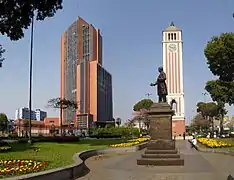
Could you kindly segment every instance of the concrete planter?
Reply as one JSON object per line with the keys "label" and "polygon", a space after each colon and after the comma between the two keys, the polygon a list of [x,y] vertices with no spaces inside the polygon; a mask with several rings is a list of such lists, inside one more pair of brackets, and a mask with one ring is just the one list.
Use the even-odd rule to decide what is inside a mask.
{"label": "concrete planter", "polygon": [[[234,156],[234,151],[232,150],[221,150],[213,148],[202,148],[197,145],[195,146],[196,150],[197,150],[201,152],[205,152],[214,153],[224,154]],[[191,143],[192,144],[191,140],[187,140]]]}
{"label": "concrete planter", "polygon": [[75,163],[71,165],[64,167],[53,169],[35,173],[27,174],[25,175],[12,177],[8,178],[4,178],[4,180],[54,180],[52,179],[61,180],[72,180],[78,178],[87,174],[87,170],[89,170],[85,164],[85,160],[93,156],[104,154],[112,152],[120,153],[123,152],[135,152],[142,149],[146,147],[147,143],[147,142],[139,145],[130,147],[110,148],[101,149],[84,151],[76,154],[73,157]]}

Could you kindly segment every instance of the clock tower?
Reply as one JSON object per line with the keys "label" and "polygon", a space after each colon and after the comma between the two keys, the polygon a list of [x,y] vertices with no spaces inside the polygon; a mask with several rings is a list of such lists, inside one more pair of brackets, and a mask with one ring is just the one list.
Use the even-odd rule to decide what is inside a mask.
{"label": "clock tower", "polygon": [[172,130],[173,135],[180,135],[182,136],[185,131],[185,115],[184,100],[183,77],[183,59],[182,55],[183,51],[182,36],[182,30],[181,30],[175,26],[173,22],[172,22],[170,26],[163,31],[163,39],[162,43],[163,47],[163,69],[167,76],[167,80],[166,80],[168,91],[167,102],[170,104],[172,101],[176,103],[173,104],[173,109],[175,110],[175,114],[172,118]]}

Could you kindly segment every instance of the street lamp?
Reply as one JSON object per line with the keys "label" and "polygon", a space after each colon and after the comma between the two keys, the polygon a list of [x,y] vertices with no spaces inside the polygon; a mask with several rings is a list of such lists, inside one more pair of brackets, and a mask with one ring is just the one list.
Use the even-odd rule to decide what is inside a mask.
{"label": "street lamp", "polygon": [[201,94],[204,96],[204,101],[206,104],[207,100],[206,97],[208,94],[209,93],[205,92]]}
{"label": "street lamp", "polygon": [[149,93],[144,94],[146,95],[149,100],[149,97],[153,94]]}
{"label": "street lamp", "polygon": [[33,46],[34,30],[34,12],[31,18],[32,20],[31,25],[31,29],[30,46],[30,58],[29,75],[29,111],[30,115],[29,122],[29,137],[28,141],[31,145],[32,142],[31,133],[31,129],[32,113],[32,74],[33,68],[32,70],[33,65],[32,67],[33,61]]}

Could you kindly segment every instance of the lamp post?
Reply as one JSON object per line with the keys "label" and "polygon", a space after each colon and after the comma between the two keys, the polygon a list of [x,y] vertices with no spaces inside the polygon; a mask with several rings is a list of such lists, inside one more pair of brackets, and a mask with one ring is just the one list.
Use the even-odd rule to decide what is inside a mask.
{"label": "lamp post", "polygon": [[208,94],[209,93],[205,92],[201,94],[204,96],[204,101],[206,104],[207,100],[206,97]]}
{"label": "lamp post", "polygon": [[33,63],[33,46],[34,30],[34,13],[32,16],[31,29],[30,46],[30,57],[29,74],[29,111],[30,115],[29,122],[29,136],[28,143],[32,144],[31,133],[31,128],[32,112],[32,74],[33,68],[32,70],[33,66],[32,67]]}
{"label": "lamp post", "polygon": [[149,100],[149,97],[153,94],[149,93],[144,94],[146,95]]}

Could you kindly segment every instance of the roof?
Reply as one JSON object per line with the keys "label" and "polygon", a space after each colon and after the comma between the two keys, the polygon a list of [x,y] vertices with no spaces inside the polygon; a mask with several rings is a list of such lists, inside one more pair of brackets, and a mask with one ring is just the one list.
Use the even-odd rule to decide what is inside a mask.
{"label": "roof", "polygon": [[170,26],[165,29],[164,31],[182,31],[174,25],[174,22],[171,22]]}

